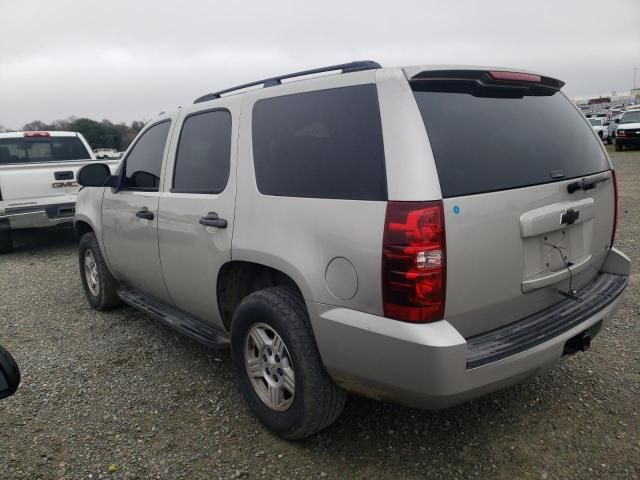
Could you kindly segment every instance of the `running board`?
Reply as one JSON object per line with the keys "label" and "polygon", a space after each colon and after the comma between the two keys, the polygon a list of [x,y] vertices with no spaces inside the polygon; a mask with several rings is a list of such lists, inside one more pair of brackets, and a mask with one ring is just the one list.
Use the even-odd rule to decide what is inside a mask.
{"label": "running board", "polygon": [[225,334],[211,327],[202,321],[189,316],[175,309],[166,306],[128,287],[122,287],[118,289],[118,295],[123,302],[177,330],[181,333],[212,349],[225,349],[229,348],[229,339]]}

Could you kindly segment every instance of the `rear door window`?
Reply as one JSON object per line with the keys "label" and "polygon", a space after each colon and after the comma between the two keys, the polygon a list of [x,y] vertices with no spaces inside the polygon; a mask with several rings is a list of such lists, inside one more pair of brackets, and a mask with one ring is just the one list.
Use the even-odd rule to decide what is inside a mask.
{"label": "rear door window", "polygon": [[609,165],[601,146],[589,125],[566,97],[558,91],[532,89],[531,93],[515,99],[500,95],[499,89],[493,94],[478,96],[472,89],[468,91],[456,85],[449,87],[439,84],[435,89],[415,80],[412,84],[416,101],[425,124],[437,167],[442,193],[445,198],[523,187],[583,176],[607,170]]}
{"label": "rear door window", "polygon": [[253,109],[253,149],[255,172],[259,191],[266,195],[297,197],[366,200],[387,200],[384,152],[376,85],[368,84],[275,97],[257,101]]}
{"label": "rear door window", "polygon": [[141,136],[125,159],[124,172],[121,188],[155,191],[159,190],[160,175],[166,142],[170,126],[170,121],[166,120],[151,127]]}
{"label": "rear door window", "polygon": [[81,140],[77,137],[53,137],[15,138],[4,138],[0,139],[0,164],[23,163],[55,162],[90,159],[91,157]]}
{"label": "rear door window", "polygon": [[218,110],[191,115],[185,119],[181,132],[176,159],[172,192],[195,193],[218,193],[224,190],[229,176],[231,147],[231,113],[226,110]]}

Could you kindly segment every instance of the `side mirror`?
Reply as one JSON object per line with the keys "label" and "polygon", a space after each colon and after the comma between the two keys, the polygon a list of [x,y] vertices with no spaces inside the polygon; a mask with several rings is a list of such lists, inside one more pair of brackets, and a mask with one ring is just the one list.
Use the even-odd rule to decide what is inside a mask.
{"label": "side mirror", "polygon": [[106,164],[100,163],[93,163],[84,166],[79,171],[77,175],[77,181],[79,185],[86,187],[96,187],[109,186],[109,180],[112,178],[110,169]]}
{"label": "side mirror", "polygon": [[0,399],[6,398],[14,394],[17,389],[20,382],[20,372],[17,364],[9,352],[5,350],[1,345],[0,348]]}

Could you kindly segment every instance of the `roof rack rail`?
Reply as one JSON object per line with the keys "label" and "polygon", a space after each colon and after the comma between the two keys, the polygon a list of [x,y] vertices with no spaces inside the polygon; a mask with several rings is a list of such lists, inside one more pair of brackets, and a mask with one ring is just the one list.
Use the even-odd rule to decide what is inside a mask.
{"label": "roof rack rail", "polygon": [[340,64],[302,71],[256,81],[244,84],[212,93],[207,94],[196,99],[193,104],[199,103],[219,98],[224,94],[254,86],[261,85],[265,88],[281,84],[282,80],[297,77],[326,72],[341,70],[341,73],[347,73],[365,70],[377,69],[382,67],[379,63],[368,60],[363,61],[355,61],[348,63]]}

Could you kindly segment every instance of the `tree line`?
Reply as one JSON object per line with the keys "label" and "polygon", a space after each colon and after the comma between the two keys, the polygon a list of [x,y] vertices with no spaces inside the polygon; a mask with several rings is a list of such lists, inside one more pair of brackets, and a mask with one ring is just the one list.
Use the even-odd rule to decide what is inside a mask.
{"label": "tree line", "polygon": [[[128,125],[123,122],[115,124],[106,119],[98,121],[87,118],[82,118],[70,117],[63,120],[57,120],[49,124],[39,120],[32,121],[26,124],[22,127],[21,131],[72,131],[81,133],[87,140],[92,149],[103,148],[112,148],[118,151],[122,151],[126,149],[135,137],[145,125],[146,121],[134,121]],[[10,132],[14,130],[4,128],[0,126],[0,132]]]}

